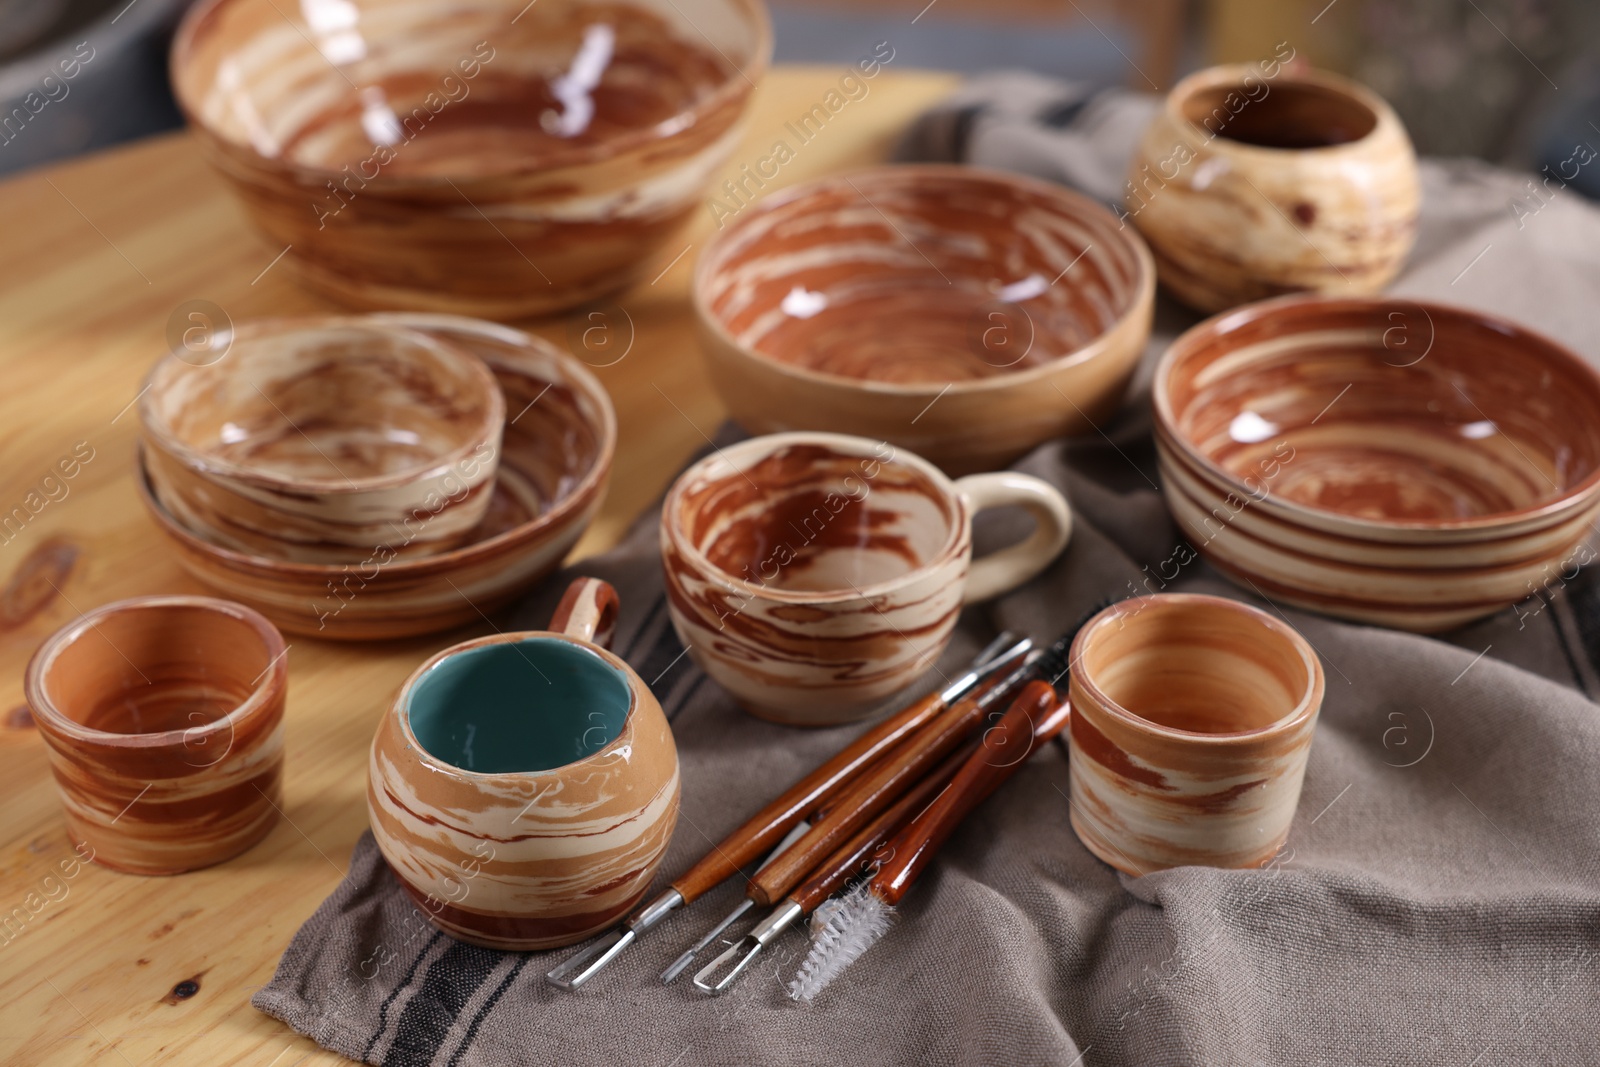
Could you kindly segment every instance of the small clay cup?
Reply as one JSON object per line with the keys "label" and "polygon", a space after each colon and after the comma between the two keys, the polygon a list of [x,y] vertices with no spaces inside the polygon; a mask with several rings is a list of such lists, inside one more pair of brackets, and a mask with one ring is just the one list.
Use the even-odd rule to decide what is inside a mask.
{"label": "small clay cup", "polygon": [[647,890],[675,829],[679,796],[678,758],[671,730],[649,687],[608,647],[620,603],[612,586],[594,579],[577,579],[568,589],[546,632],[503,633],[458,644],[431,657],[408,678],[380,722],[370,750],[368,804],[374,838],[394,874],[435,926],[458,939],[499,950],[551,949],[585,939],[629,912]]}
{"label": "small clay cup", "polygon": [[381,543],[399,557],[432,555],[462,542],[484,516],[494,492],[506,403],[489,367],[472,353],[439,336],[358,317],[257,321],[216,335],[204,353],[170,353],[155,364],[140,399],[146,472],[157,500],[184,526],[217,545],[270,559],[309,563],[361,564]]}
{"label": "small clay cup", "polygon": [[[1037,575],[1063,550],[1071,534],[1071,511],[1061,493],[1040,479],[1013,472],[970,475],[953,482],[927,460],[881,441],[833,434],[793,433],[758,437],[714,452],[681,474],[664,502],[661,541],[670,614],[676,631],[696,662],[750,713],[785,724],[819,726],[863,719],[930,668],[945,648],[962,606],[1008,592]],[[1017,504],[1032,515],[1036,529],[1023,541],[973,561],[970,523],[976,511]]]}
{"label": "small clay cup", "polygon": [[194,596],[151,596],[120,601],[97,608],[61,628],[41,645],[25,669],[25,696],[46,743],[71,839],[104,865],[134,874],[163,875],[209,866],[236,856],[266,836],[278,820],[283,756],[283,715],[287,682],[284,641],[278,631],[260,614],[230,601]]}
{"label": "small clay cup", "polygon": [[1328,72],[1294,69],[1272,62],[1215,67],[1186,77],[1172,90],[1133,158],[1124,195],[1125,211],[1149,244],[1162,285],[1185,304],[1207,313],[1294,291],[1358,296],[1379,291],[1398,273],[1414,241],[1420,197],[1415,154],[1403,125],[1390,106],[1367,88]]}
{"label": "small clay cup", "polygon": [[1117,869],[1136,876],[1181,865],[1245,868],[1263,865],[1284,845],[1295,813],[1324,688],[1324,674],[1313,648],[1287,623],[1237,601],[1207,595],[1164,594],[1125,600],[1097,614],[1078,634],[1071,649],[1070,820],[1076,835],[1092,853]]}

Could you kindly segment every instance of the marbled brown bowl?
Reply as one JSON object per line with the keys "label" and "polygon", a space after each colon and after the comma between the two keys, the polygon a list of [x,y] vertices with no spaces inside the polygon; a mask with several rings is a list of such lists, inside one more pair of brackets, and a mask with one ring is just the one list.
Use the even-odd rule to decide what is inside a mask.
{"label": "marbled brown bowl", "polygon": [[1290,70],[1271,64],[1212,67],[1185,78],[1171,92],[1132,160],[1124,209],[1150,245],[1162,285],[1186,304],[1207,313],[1255,300],[1303,290],[1342,295],[1377,293],[1397,274],[1414,241],[1419,200],[1415,155],[1401,121],[1380,97],[1354,82],[1319,70]]}
{"label": "marbled brown bowl", "polygon": [[23,688],[46,744],[71,837],[97,863],[136,874],[172,874],[224,862],[264,838],[278,821],[284,745],[282,722],[287,684],[284,639],[259,613],[229,601],[192,596],[150,596],[106,604],[76,618],[42,643],[27,667]]}
{"label": "marbled brown bowl", "polygon": [[265,557],[311,563],[361,563],[381,544],[403,557],[432,554],[461,542],[483,520],[491,501],[506,411],[496,378],[476,355],[439,337],[357,316],[253,321],[212,336],[213,346],[196,353],[170,353],[157,361],[140,393],[139,407],[146,468],[156,499],[188,528],[218,545]]}
{"label": "marbled brown bowl", "polygon": [[373,318],[441,336],[476,353],[490,366],[505,396],[508,414],[494,495],[484,521],[456,548],[431,556],[401,559],[382,546],[362,563],[343,566],[280,561],[217,546],[185,527],[156,500],[141,469],[140,490],[147,509],[179,553],[180,562],[195,578],[256,608],[286,631],[336,639],[375,639],[423,634],[480,620],[556,569],[599,508],[610,473],[616,438],[616,416],[603,388],[586,367],[542,340],[505,326],[447,315],[397,314]]}
{"label": "marbled brown bowl", "polygon": [[1600,376],[1583,358],[1527,328],[1465,308],[1392,299],[1286,297],[1218,315],[1182,334],[1159,363],[1152,388],[1159,457],[1168,505],[1193,546],[1246,588],[1330,615],[1424,632],[1448,629],[1492,613],[1569,576],[1600,508]]}
{"label": "marbled brown bowl", "polygon": [[753,434],[812,429],[876,438],[913,451],[955,474],[1000,468],[1046,439],[1085,431],[1114,413],[1146,342],[1153,310],[1154,271],[1144,243],[1101,205],[1065,189],[1030,179],[968,167],[920,165],[883,167],[823,179],[785,190],[743,211],[704,251],[696,269],[693,296],[713,380],[736,420]]}
{"label": "marbled brown bowl", "polygon": [[646,269],[652,255],[699,206],[705,184],[738,143],[741,117],[769,58],[771,32],[761,0],[479,0],[433,3],[373,0],[304,5],[266,0],[206,0],[190,9],[173,43],[171,66],[176,98],[211,161],[230,182],[285,269],[319,292],[354,306],[455,312],[502,319],[551,312],[621,289]]}

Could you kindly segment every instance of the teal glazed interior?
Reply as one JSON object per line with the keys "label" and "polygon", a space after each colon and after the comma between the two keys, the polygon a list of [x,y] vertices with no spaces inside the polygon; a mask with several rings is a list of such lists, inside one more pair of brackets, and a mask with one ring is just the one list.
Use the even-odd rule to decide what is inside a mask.
{"label": "teal glazed interior", "polygon": [[633,699],[627,676],[589,649],[558,638],[537,637],[488,644],[445,657],[413,685],[405,705],[412,733],[429,756],[455,767],[481,774],[543,771],[563,766],[599,752],[621,734]]}

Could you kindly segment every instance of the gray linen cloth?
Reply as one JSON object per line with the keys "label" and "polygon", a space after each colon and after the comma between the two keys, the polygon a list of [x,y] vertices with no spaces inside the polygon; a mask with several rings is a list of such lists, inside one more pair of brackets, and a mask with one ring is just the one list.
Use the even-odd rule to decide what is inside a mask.
{"label": "gray linen cloth", "polygon": [[[1068,828],[1065,752],[1049,745],[965,822],[905,902],[901,923],[808,1007],[783,993],[808,944],[792,930],[760,969],[720,1001],[655,975],[739,896],[733,881],[645,938],[579,995],[547,987],[541,974],[567,953],[511,954],[470,947],[433,932],[387,871],[368,834],[357,844],[346,879],[299,931],[254,1005],[332,1049],[375,1064],[1137,1064],[1600,1064],[1600,708],[1600,580],[1589,570],[1555,576],[1524,604],[1438,639],[1283,612],[1323,655],[1328,691],[1289,845],[1262,871],[1183,868],[1131,879],[1093,859]],[[1065,488],[1077,512],[1077,533],[1066,555],[1025,589],[967,612],[940,669],[951,674],[1001,627],[1050,638],[1099,601],[1158,587],[1236,596],[1278,610],[1222,580],[1203,563],[1162,568],[1181,541],[1159,498],[1147,409],[1148,363],[1194,316],[1164,304],[1143,372],[1119,418],[1102,433],[1043,446],[1017,466]],[[1480,306],[1530,323],[1600,358],[1600,212],[1562,193],[1532,218],[1512,213],[1525,179],[1477,163],[1424,164],[1424,214],[1417,249],[1395,292]],[[746,717],[681,654],[662,600],[653,510],[617,550],[574,568],[616,584],[625,605],[616,647],[662,698],[683,759],[683,813],[659,882],[680,872],[781,788],[842,746],[859,727],[800,732]],[[1010,75],[974,83],[910,132],[905,155],[989,163],[1070,181],[1110,201],[1150,100]],[[518,612],[517,625],[542,626],[565,585],[559,575]],[[1019,535],[1017,516],[986,515],[980,546]]]}

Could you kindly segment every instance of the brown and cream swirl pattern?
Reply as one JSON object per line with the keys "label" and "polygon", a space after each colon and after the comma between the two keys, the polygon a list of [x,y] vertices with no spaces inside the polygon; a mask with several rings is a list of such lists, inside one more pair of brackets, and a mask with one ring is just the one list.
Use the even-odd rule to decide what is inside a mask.
{"label": "brown and cream swirl pattern", "polygon": [[[462,940],[501,950],[537,950],[575,943],[608,926],[627,913],[645,893],[671,839],[678,811],[679,775],[676,749],[667,720],[646,684],[611,652],[558,633],[493,635],[447,649],[417,668],[381,721],[370,753],[368,803],[373,834],[394,875],[437,927]],[[548,770],[474,772],[432,755],[416,737],[408,703],[419,680],[447,658],[487,646],[529,640],[574,642],[601,658],[627,680],[629,703],[621,729],[590,756]],[[533,678],[527,685],[527,714],[540,717],[539,729],[564,716],[583,722],[583,708],[541,706],[541,682]]]}
{"label": "brown and cream swirl pattern", "polygon": [[1265,864],[1283,846],[1295,814],[1325,684],[1318,656],[1298,633],[1280,620],[1237,601],[1202,595],[1165,594],[1122,601],[1099,614],[1076,637],[1071,654],[1069,749],[1071,825],[1083,844],[1103,861],[1133,876],[1189,864],[1236,868]]}
{"label": "brown and cream swirl pattern", "polygon": [[287,248],[282,264],[311,287],[354,306],[457,312],[504,319],[554,311],[623,288],[645,269],[651,255],[696,209],[704,187],[738,142],[741,116],[768,60],[771,32],[760,0],[357,0],[299,5],[263,0],[209,0],[190,9],[173,44],[175,95],[214,165],[227,177],[274,249]]}
{"label": "brown and cream swirl pattern", "polygon": [[1400,300],[1284,298],[1216,317],[1183,334],[1163,358],[1153,384],[1157,442],[1168,504],[1192,545],[1230,575],[1274,597],[1337,616],[1424,631],[1452,628],[1532,595],[1557,575],[1570,571],[1600,507],[1600,376],[1580,357],[1524,327],[1462,308]]}
{"label": "brown and cream swirl pattern", "polygon": [[1100,205],[1056,186],[979,169],[921,165],[878,168],[814,181],[768,197],[741,213],[701,256],[694,292],[714,379],[736,418],[750,431],[817,430],[881,437],[955,471],[993,469],[1044,438],[1081,430],[1113,409],[1148,333],[1154,276],[1144,244]]}
{"label": "brown and cream swirl pattern", "polygon": [[47,745],[70,836],[100,863],[135,874],[172,874],[221,863],[263,839],[278,821],[284,748],[283,715],[287,682],[284,640],[266,619],[241,605],[202,596],[141,597],[109,604],[81,616],[44,641],[29,664],[24,682],[30,708]]}

